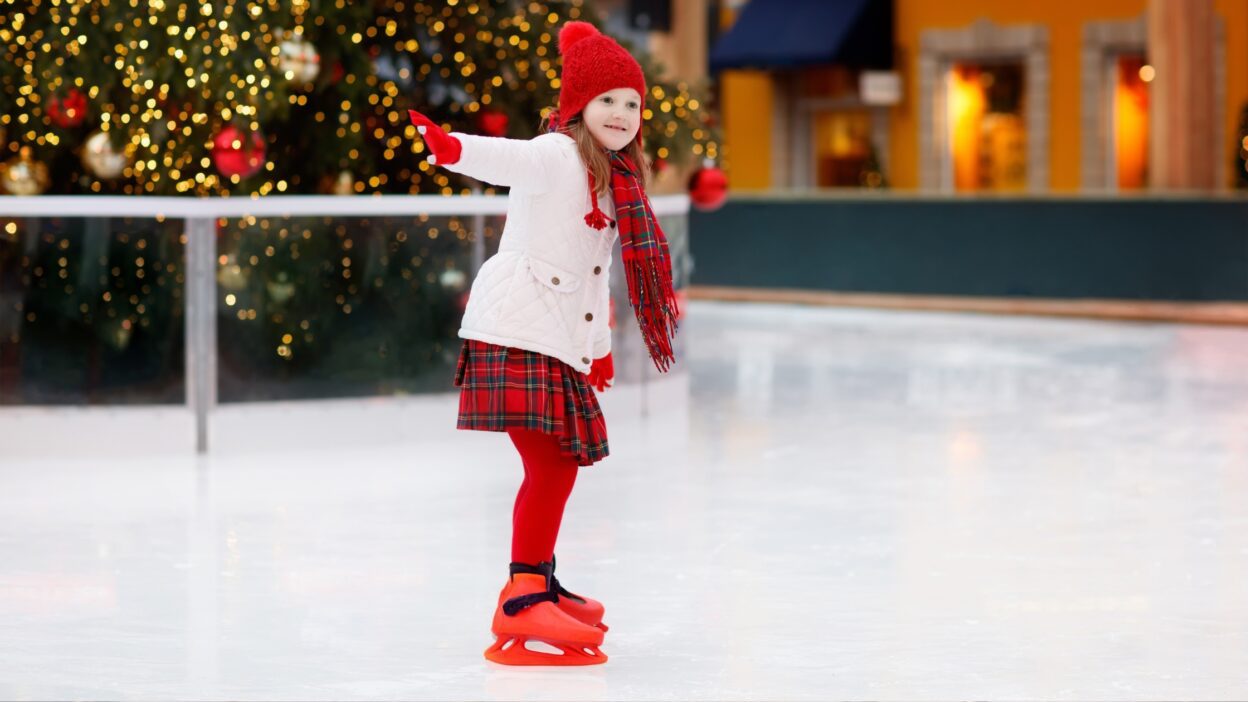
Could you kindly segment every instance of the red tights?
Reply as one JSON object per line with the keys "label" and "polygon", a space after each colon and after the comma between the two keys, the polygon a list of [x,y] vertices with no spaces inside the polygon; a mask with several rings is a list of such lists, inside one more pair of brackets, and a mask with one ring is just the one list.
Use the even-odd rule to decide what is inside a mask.
{"label": "red tights", "polygon": [[558,437],[536,431],[508,430],[508,434],[522,459],[525,477],[518,491],[513,513],[512,561],[530,564],[551,561],[565,506],[577,476],[578,466],[575,458],[560,454]]}

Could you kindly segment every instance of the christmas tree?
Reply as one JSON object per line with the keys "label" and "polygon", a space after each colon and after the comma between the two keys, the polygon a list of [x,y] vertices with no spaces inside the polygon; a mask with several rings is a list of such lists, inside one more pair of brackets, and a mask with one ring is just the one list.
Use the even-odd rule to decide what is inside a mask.
{"label": "christmas tree", "polygon": [[[558,28],[571,19],[597,19],[580,1],[462,0],[352,3],[341,0],[241,1],[8,0],[0,17],[0,144],[10,160],[0,179],[10,192],[177,194],[366,193],[462,192],[471,185],[464,178],[429,167],[405,111],[415,107],[456,130],[519,138],[535,136],[543,111],[556,103],[559,85]],[[655,64],[639,52],[650,87],[644,137],[653,158],[677,164],[703,155],[716,156],[716,137],[705,112],[705,99],[685,84],[663,81]]]}
{"label": "christmas tree", "polygon": [[[0,0],[0,186],[10,193],[212,195],[463,193],[480,184],[425,163],[424,146],[405,115],[411,107],[458,131],[524,139],[535,136],[545,110],[555,106],[559,88],[558,30],[568,19],[598,20],[583,2],[472,1],[220,0]],[[502,226],[494,216],[477,232],[466,218],[245,218],[217,220],[220,400],[444,390],[457,353],[455,335],[471,276],[471,238],[484,237],[490,252]],[[24,386],[9,392],[0,376],[0,401],[76,402],[84,386],[89,400],[181,402],[185,235],[178,220],[49,218],[9,220],[0,234],[0,292],[20,302],[0,310],[0,359],[13,358]],[[701,91],[661,78],[661,68],[634,47],[648,78],[645,142],[658,167],[717,155],[717,139]]]}

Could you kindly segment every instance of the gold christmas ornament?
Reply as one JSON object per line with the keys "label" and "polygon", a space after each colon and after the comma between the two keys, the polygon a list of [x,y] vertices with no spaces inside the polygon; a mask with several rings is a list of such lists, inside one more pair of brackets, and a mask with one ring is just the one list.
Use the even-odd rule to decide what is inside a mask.
{"label": "gold christmas ornament", "polygon": [[230,291],[238,292],[247,287],[248,277],[243,271],[241,267],[234,259],[232,254],[225,264],[218,268],[217,277],[218,283],[224,288]]}
{"label": "gold christmas ornament", "polygon": [[278,273],[276,280],[266,282],[266,288],[270,298],[273,302],[279,305],[283,304],[293,297],[296,291],[296,286],[289,278],[288,274],[284,271]]}
{"label": "gold christmas ornament", "polygon": [[41,162],[34,160],[29,147],[22,147],[18,156],[0,165],[0,186],[7,192],[15,195],[24,196],[39,195],[47,189],[49,182],[48,170],[46,165]]}
{"label": "gold christmas ornament", "polygon": [[299,34],[291,32],[284,32],[285,37],[279,46],[278,66],[288,80],[297,85],[308,86],[314,81],[319,74],[321,58],[314,45]]}
{"label": "gold christmas ornament", "polygon": [[296,293],[295,284],[287,282],[267,282],[266,286],[270,299],[277,304],[283,304],[291,298]]}
{"label": "gold christmas ornament", "polygon": [[127,164],[127,159],[124,153],[120,153],[114,149],[107,133],[101,131],[97,131],[88,138],[84,144],[82,159],[85,167],[97,178],[107,180],[114,179],[121,176]]}
{"label": "gold christmas ornament", "polygon": [[130,319],[125,318],[115,320],[111,325],[111,329],[106,329],[106,333],[105,340],[117,350],[124,350],[128,345],[131,339],[133,330],[133,324]]}
{"label": "gold christmas ornament", "polygon": [[344,170],[338,176],[333,186],[332,194],[339,195],[351,195],[355,194],[355,181],[352,172]]}

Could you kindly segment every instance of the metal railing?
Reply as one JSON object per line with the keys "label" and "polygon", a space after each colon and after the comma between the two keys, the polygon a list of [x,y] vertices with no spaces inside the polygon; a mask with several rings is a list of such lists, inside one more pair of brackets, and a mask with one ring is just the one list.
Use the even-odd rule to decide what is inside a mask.
{"label": "metal railing", "polygon": [[[59,221],[105,219],[183,221],[184,281],[183,309],[184,329],[184,375],[185,401],[195,418],[196,449],[200,452],[208,450],[208,419],[218,403],[218,326],[223,296],[218,280],[227,258],[218,251],[218,239],[222,226],[230,221],[277,223],[313,218],[331,218],[335,220],[392,218],[386,224],[417,218],[426,222],[432,217],[461,218],[466,223],[458,236],[468,248],[463,256],[471,261],[468,282],[490,252],[487,219],[506,214],[506,196],[467,195],[463,196],[384,196],[362,197],[316,196],[273,196],[261,198],[212,198],[42,196],[0,198],[0,223],[7,223],[8,243],[15,245],[24,229],[43,239],[28,246],[56,246],[50,237],[41,234],[41,220]],[[687,229],[688,197],[675,195],[653,197],[652,202],[672,240],[679,287],[688,274]],[[0,308],[0,321],[25,323],[21,301]],[[8,288],[20,297],[21,287],[34,285],[29,274],[18,276],[10,271]],[[0,269],[0,293],[4,293],[5,271]],[[620,286],[616,275],[612,276],[613,296]],[[4,231],[0,231],[0,244],[6,243]],[[62,270],[66,265],[65,258],[59,258]],[[15,325],[0,323],[0,330]],[[4,404],[24,404],[10,400]],[[23,257],[23,265],[32,265]]]}

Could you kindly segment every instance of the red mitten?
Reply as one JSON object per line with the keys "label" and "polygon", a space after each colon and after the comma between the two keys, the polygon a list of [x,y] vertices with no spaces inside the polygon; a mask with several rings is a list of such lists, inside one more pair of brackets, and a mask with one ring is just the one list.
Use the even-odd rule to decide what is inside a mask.
{"label": "red mitten", "polygon": [[614,378],[614,370],[612,354],[609,352],[607,355],[592,362],[590,371],[588,375],[589,383],[599,391],[603,391],[607,388],[612,386]]}
{"label": "red mitten", "polygon": [[458,139],[445,131],[426,116],[414,110],[409,110],[409,116],[413,124],[417,126],[417,130],[423,137],[432,154],[428,159],[431,164],[449,165],[455,163],[461,158],[462,146]]}

